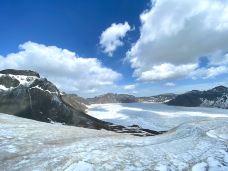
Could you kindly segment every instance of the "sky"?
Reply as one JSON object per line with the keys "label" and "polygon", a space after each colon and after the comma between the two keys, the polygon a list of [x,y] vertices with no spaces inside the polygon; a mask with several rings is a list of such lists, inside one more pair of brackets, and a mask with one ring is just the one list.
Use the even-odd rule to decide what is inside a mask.
{"label": "sky", "polygon": [[219,85],[228,86],[228,0],[222,0],[135,0],[35,0],[1,0],[0,5],[0,70],[9,68],[18,69],[30,69],[38,72],[44,77],[56,84],[59,89],[68,93],[75,93],[84,97],[91,97],[109,92],[118,93],[126,93],[138,96],[147,96],[165,93],[181,93],[194,89],[204,90]]}

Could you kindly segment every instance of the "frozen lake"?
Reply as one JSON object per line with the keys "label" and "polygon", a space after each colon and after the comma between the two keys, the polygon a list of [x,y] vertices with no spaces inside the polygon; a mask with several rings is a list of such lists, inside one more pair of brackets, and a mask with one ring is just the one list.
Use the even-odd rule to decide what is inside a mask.
{"label": "frozen lake", "polygon": [[94,104],[89,106],[88,110],[88,114],[99,119],[117,124],[128,126],[134,124],[136,124],[144,128],[160,131],[164,130],[168,130],[177,126],[183,123],[197,121],[199,121],[216,118],[223,118],[221,117],[228,118],[228,110],[226,109],[211,108],[199,107],[185,107],[169,106],[164,104],[146,103],[123,103],[121,104]]}

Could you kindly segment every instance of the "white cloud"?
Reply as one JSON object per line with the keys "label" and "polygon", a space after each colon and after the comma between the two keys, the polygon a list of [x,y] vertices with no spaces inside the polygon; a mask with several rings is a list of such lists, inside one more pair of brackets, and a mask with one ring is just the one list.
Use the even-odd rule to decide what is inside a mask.
{"label": "white cloud", "polygon": [[149,70],[144,71],[136,70],[134,74],[137,78],[138,76],[138,80],[147,81],[151,81],[155,80],[155,81],[167,79],[174,79],[182,77],[188,74],[193,71],[197,68],[197,65],[195,64],[180,65],[176,66],[172,64],[168,63],[164,63],[160,65],[155,65]]}
{"label": "white cloud", "polygon": [[54,82],[57,86],[65,91],[77,92],[77,91],[81,94],[91,92],[91,93],[95,92],[97,88],[101,88],[107,86],[109,86],[113,84],[115,80],[120,79],[121,75],[111,69],[104,67],[98,59],[94,58],[83,58],[78,56],[73,52],[66,49],[62,49],[55,46],[47,46],[40,44],[32,42],[27,42],[19,46],[20,50],[19,52],[9,54],[4,57],[0,55],[0,69],[14,68],[15,69],[28,69],[36,71],[40,73],[43,77],[47,77],[50,81]]}
{"label": "white cloud", "polygon": [[124,90],[134,90],[136,87],[136,85],[132,84],[128,84],[130,85],[126,85],[122,88],[124,88]]}
{"label": "white cloud", "polygon": [[117,48],[118,47],[123,45],[123,41],[122,40],[125,36],[127,32],[131,29],[130,24],[129,26],[128,22],[123,23],[125,24],[121,23],[118,24],[114,23],[104,31],[102,33],[100,37],[100,44],[104,52],[111,56],[113,55],[113,53]]}
{"label": "white cloud", "polygon": [[218,52],[209,57],[210,63],[210,65],[228,65],[228,53],[224,55],[220,52]]}
{"label": "white cloud", "polygon": [[[228,1],[216,0],[193,0],[189,1],[171,0],[156,0],[150,9],[141,14],[140,18],[142,23],[140,31],[140,37],[127,54],[127,59],[130,61],[131,65],[135,70],[134,76],[138,77],[139,80],[151,80],[174,79],[191,75],[192,72],[198,69],[197,67],[200,57],[205,56],[209,56],[211,61],[214,57],[214,54],[219,51],[222,55],[228,51]],[[222,72],[214,72],[215,68],[211,68],[211,66],[207,66],[209,72],[213,73],[210,77]],[[218,59],[217,64],[224,65],[223,59]],[[217,70],[223,70],[225,69],[217,68]],[[182,66],[188,66],[188,69],[187,69]]]}
{"label": "white cloud", "polygon": [[228,67],[224,66],[219,66],[217,67],[211,67],[207,69],[207,73],[205,77],[206,78],[212,78],[217,76],[228,72]]}
{"label": "white cloud", "polygon": [[166,83],[165,84],[165,85],[171,87],[175,86],[176,85],[172,82],[168,82]]}
{"label": "white cloud", "polygon": [[228,73],[228,66],[215,66],[217,67],[201,68],[196,70],[189,75],[191,75],[193,79],[201,78],[206,79],[210,78],[214,78],[219,75],[223,74]]}

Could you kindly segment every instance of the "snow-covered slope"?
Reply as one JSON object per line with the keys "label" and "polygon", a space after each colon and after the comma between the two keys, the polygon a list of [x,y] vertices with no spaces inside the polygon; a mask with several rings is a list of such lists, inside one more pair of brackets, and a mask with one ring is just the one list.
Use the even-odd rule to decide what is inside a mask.
{"label": "snow-covered slope", "polygon": [[187,170],[202,171],[206,170],[215,171],[223,171],[228,170],[228,118],[214,119],[216,118],[181,125],[164,134],[151,137],[137,137],[129,135],[115,133],[102,130],[94,130],[83,128],[45,123],[4,114],[0,114],[0,168],[5,171],[24,170],[28,171],[33,170],[58,170],[77,171],[84,170],[88,171],[93,170],[159,170]]}

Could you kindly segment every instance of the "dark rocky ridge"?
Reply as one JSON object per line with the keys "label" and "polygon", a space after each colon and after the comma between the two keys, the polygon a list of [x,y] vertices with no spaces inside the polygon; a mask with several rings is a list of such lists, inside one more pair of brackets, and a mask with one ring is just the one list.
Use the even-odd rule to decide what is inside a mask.
{"label": "dark rocky ridge", "polygon": [[4,75],[0,77],[0,85],[4,85],[6,88],[15,87],[19,85],[20,83],[18,80],[7,75]]}
{"label": "dark rocky ridge", "polygon": [[0,74],[6,74],[19,75],[30,76],[34,76],[40,78],[40,76],[37,72],[29,70],[17,70],[11,69],[8,69],[0,71]]}
{"label": "dark rocky ridge", "polygon": [[87,98],[86,101],[88,104],[96,104],[113,103],[127,103],[138,102],[138,100],[135,96],[126,94],[120,94],[109,93],[99,96],[97,96],[93,98]]}
{"label": "dark rocky ridge", "polygon": [[181,106],[192,107],[202,106],[209,107],[215,107],[228,109],[228,88],[224,86],[218,86],[216,87],[206,91],[202,91],[194,90],[188,92],[177,96],[172,100],[166,103],[169,105]]}
{"label": "dark rocky ridge", "polygon": [[168,93],[166,94],[162,94],[153,96],[145,97],[139,97],[138,100],[140,102],[147,102],[160,103],[164,103],[169,101],[175,98],[177,95],[172,93]]}
{"label": "dark rocky ridge", "polygon": [[[15,115],[21,117],[32,119],[45,122],[56,122],[63,123],[67,125],[79,126],[82,127],[96,129],[104,129],[114,131],[116,132],[129,133],[140,136],[150,136],[163,133],[144,129],[136,127],[126,127],[118,125],[114,125],[110,123],[99,120],[90,116],[85,113],[86,106],[81,102],[77,101],[77,98],[60,93],[56,86],[46,79],[44,78],[40,78],[39,74],[33,71],[9,70],[5,70],[0,72],[0,80],[1,80],[0,84],[9,89],[0,89],[0,112]],[[28,77],[25,78],[21,77],[20,78],[21,74]]]}

